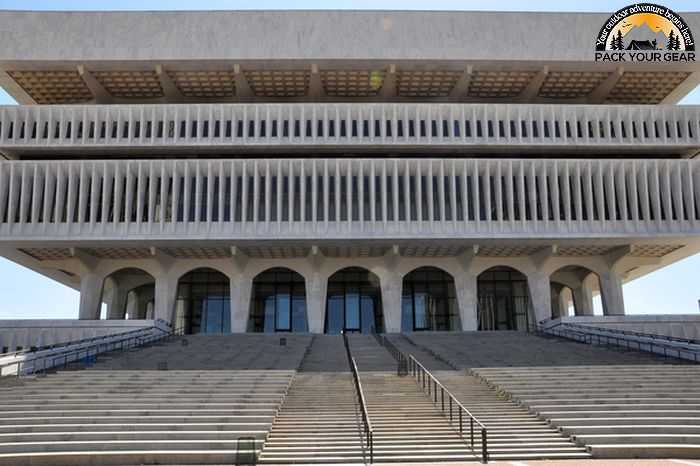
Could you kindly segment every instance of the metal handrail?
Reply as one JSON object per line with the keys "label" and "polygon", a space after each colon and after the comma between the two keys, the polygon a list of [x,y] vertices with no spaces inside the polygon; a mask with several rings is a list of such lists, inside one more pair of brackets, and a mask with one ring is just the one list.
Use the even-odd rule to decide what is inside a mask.
{"label": "metal handrail", "polygon": [[[142,346],[153,343],[162,339],[176,335],[180,335],[184,333],[184,329],[180,328],[175,330],[165,330],[156,326],[145,329],[139,329],[142,331],[154,331],[162,332],[159,334],[146,336],[134,335],[128,337],[79,348],[58,354],[37,355],[26,359],[0,364],[0,377],[2,377],[2,369],[6,367],[17,366],[16,378],[22,376],[22,366],[29,363],[33,363],[31,374],[35,374],[39,371],[45,371],[51,368],[66,366],[72,362],[76,362],[80,361],[83,354],[86,359],[93,355],[96,358],[99,354],[117,350],[129,349]],[[63,363],[57,364],[55,361],[63,359]],[[36,363],[41,360],[41,367]],[[118,339],[120,334],[116,334]],[[135,332],[127,332],[131,334]]]}
{"label": "metal handrail", "polygon": [[360,408],[366,442],[366,446],[369,450],[370,456],[370,464],[374,462],[373,435],[373,430],[368,412],[367,410],[361,381],[354,357],[352,357],[350,349],[347,335],[343,334],[344,343],[354,383],[356,394]]}
{"label": "metal handrail", "polygon": [[578,328],[588,332],[589,330],[631,336],[643,338],[649,338],[659,340],[664,340],[672,342],[696,345],[700,345],[700,340],[656,334],[641,332],[635,332],[627,330],[618,329],[601,327],[595,327],[591,326],[566,322],[562,322],[558,325],[569,327]]}
{"label": "metal handrail", "polygon": [[[451,424],[457,422],[460,435],[464,439],[464,414],[469,421],[469,445],[473,453],[478,456],[475,446],[475,425],[477,430],[480,429],[481,443],[481,458],[483,463],[488,463],[489,459],[488,446],[488,432],[486,426],[482,423],[467,409],[420,363],[411,355],[408,355],[408,366],[409,372],[417,381],[446,418],[448,418]],[[453,414],[456,409],[457,415]],[[438,397],[438,389],[440,394]]]}
{"label": "metal handrail", "polygon": [[[30,349],[24,349],[12,352],[0,353],[0,358],[6,357],[17,356],[28,353],[56,349],[68,346],[86,343],[99,340],[120,337],[156,328],[156,326],[151,327],[145,327],[139,328],[125,332],[120,332],[98,336],[65,342],[57,343],[51,345],[47,345]],[[171,328],[172,328],[172,324],[160,318],[155,321],[157,321]]]}
{"label": "metal handrail", "polygon": [[[402,361],[407,361],[408,367],[408,373],[411,374],[418,383],[429,396],[436,406],[440,407],[442,414],[449,419],[451,424],[455,422],[453,409],[457,409],[458,417],[458,430],[463,439],[464,437],[464,429],[463,422],[465,413],[470,422],[470,442],[469,446],[475,456],[479,456],[475,449],[475,424],[481,428],[481,459],[483,463],[488,463],[489,459],[488,448],[488,435],[487,428],[479,421],[422,365],[411,355],[407,357],[385,336],[377,333],[375,336],[380,345],[384,347],[396,360],[400,365]],[[441,389],[440,401],[438,404],[438,398],[437,391],[438,387]],[[448,407],[445,407],[445,395],[447,393]],[[430,380],[426,383],[426,374]]]}
{"label": "metal handrail", "polygon": [[[541,326],[535,326],[534,333],[556,336],[576,341],[581,343],[612,346],[618,347],[630,351],[635,351],[661,355],[665,357],[673,357],[683,360],[691,360],[696,363],[700,363],[700,350],[691,348],[686,348],[650,341],[646,342],[613,336],[607,335],[601,335],[593,333],[587,333],[580,331],[572,331],[549,328],[545,328]],[[691,358],[684,356],[691,356]]]}

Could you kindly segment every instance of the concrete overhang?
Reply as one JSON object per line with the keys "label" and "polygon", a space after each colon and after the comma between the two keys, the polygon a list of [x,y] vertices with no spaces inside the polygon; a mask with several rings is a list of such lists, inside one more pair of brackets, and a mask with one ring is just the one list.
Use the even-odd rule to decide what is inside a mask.
{"label": "concrete overhang", "polygon": [[[700,83],[700,64],[691,61],[627,62],[623,64],[594,61],[596,36],[610,13],[409,12],[405,11],[210,11],[188,12],[44,12],[4,11],[0,13],[0,43],[7,44],[0,52],[0,85],[21,103],[232,102],[302,101],[307,102],[352,101],[384,101],[620,103],[675,103]],[[700,13],[681,13],[691,30],[700,31]],[[658,86],[650,91],[649,82]]]}

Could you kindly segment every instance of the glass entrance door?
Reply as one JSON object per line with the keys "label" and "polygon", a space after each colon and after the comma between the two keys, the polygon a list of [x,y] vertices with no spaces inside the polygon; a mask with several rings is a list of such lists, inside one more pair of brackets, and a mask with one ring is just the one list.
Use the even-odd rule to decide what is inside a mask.
{"label": "glass entrance door", "polygon": [[508,268],[501,267],[489,269],[478,276],[478,330],[508,330],[527,331],[530,327],[531,321],[530,303],[526,277],[518,271]]}
{"label": "glass entrance door", "polygon": [[381,292],[378,278],[368,270],[357,268],[348,268],[340,271],[329,278],[327,296],[326,324],[325,329],[326,333],[370,333],[374,331],[383,332],[383,319],[381,303]]}
{"label": "glass entrance door", "polygon": [[176,310],[176,328],[183,328],[187,334],[202,333],[226,333],[231,332],[229,279],[225,275],[215,270],[207,268],[202,268],[193,271],[181,277],[178,283]]}

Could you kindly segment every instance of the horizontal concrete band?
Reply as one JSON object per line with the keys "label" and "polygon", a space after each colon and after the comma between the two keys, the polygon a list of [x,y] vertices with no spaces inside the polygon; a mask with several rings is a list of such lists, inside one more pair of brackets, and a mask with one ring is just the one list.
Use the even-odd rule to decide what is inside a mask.
{"label": "horizontal concrete band", "polygon": [[696,160],[633,160],[345,159],[258,159],[250,160],[15,161],[0,163],[0,234],[5,242],[33,239],[219,239],[297,239],[502,238],[516,235],[521,238],[579,238],[593,234],[603,238],[621,235],[695,237],[700,229],[700,162]]}
{"label": "horizontal concrete band", "polygon": [[124,147],[161,152],[165,149],[212,150],[231,152],[270,149],[288,151],[376,149],[393,152],[398,150],[503,152],[507,150],[567,153],[614,152],[694,155],[700,146],[700,106],[621,106],[518,104],[317,104],[243,104],[12,106],[0,107],[0,152],[11,158],[24,153],[63,153],[77,151],[113,150],[123,154]]}
{"label": "horizontal concrete band", "polygon": [[[238,59],[261,60],[350,60],[391,58],[397,60],[483,60],[506,61],[548,60],[593,62],[596,38],[613,11],[594,13],[554,13],[443,11],[245,11],[49,12],[4,11],[0,13],[0,41],[13,46],[0,50],[0,61],[73,61],[77,60],[142,61],[157,57],[163,60],[215,60]],[[693,32],[700,31],[700,13],[682,13],[682,18]],[[485,31],[498,32],[498,41]],[[548,46],[555,36],[558,46]]]}

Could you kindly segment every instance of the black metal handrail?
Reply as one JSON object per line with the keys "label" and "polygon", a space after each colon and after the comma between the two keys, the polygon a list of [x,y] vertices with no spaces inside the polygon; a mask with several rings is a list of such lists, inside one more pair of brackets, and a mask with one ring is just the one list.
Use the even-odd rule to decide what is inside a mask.
{"label": "black metal handrail", "polygon": [[[184,329],[180,328],[175,330],[166,330],[155,326],[139,330],[143,331],[157,331],[162,333],[156,334],[152,334],[147,336],[135,335],[126,336],[126,338],[120,338],[120,334],[115,335],[117,339],[64,352],[57,354],[36,355],[27,359],[0,364],[0,377],[2,377],[2,369],[6,367],[17,366],[16,378],[22,376],[22,366],[29,363],[33,363],[31,374],[53,368],[66,366],[71,363],[77,363],[81,361],[83,357],[87,360],[91,355],[96,359],[99,354],[118,350],[129,349],[147,345],[168,337],[184,334]],[[56,363],[56,361],[63,359],[63,363]],[[36,362],[41,361],[41,368]],[[131,334],[135,332],[127,332]]]}
{"label": "black metal handrail", "polygon": [[[377,333],[375,336],[380,345],[388,351],[401,366],[402,361],[407,361],[408,373],[412,375],[423,389],[433,401],[435,405],[439,407],[443,415],[448,418],[451,424],[457,422],[457,430],[464,439],[464,427],[465,413],[470,422],[470,442],[469,446],[475,456],[479,456],[475,448],[475,425],[481,429],[481,460],[485,463],[489,462],[488,445],[488,433],[486,427],[479,421],[423,366],[411,355],[407,357],[385,336]],[[438,386],[441,391],[440,402],[438,402],[437,390]],[[447,394],[448,406],[445,406],[445,396]],[[426,385],[426,375],[430,379]],[[454,410],[458,411],[455,419]]]}
{"label": "black metal handrail", "polygon": [[654,339],[686,344],[700,345],[700,340],[670,336],[666,335],[654,334],[642,332],[635,332],[627,330],[618,329],[601,327],[595,327],[587,325],[566,322],[562,322],[558,325],[574,328],[577,328],[586,331],[590,330],[609,333],[625,335],[633,337]]}
{"label": "black metal handrail", "polygon": [[587,333],[581,330],[578,331],[547,328],[540,326],[535,326],[534,332],[540,334],[547,335],[569,339],[580,343],[593,344],[600,346],[612,346],[624,349],[630,351],[635,351],[648,353],[690,361],[691,360],[696,363],[700,363],[700,349],[687,348],[651,341],[642,341],[608,335],[602,335],[594,333]]}
{"label": "black metal handrail", "polygon": [[[0,353],[0,357],[6,357],[17,356],[33,352],[37,352],[57,349],[69,346],[87,343],[100,340],[126,336],[152,329],[158,327],[144,327],[124,332],[120,332],[76,340],[52,344],[34,348],[29,348],[11,352]],[[172,329],[172,324],[160,318],[155,320]]]}
{"label": "black metal handrail", "polygon": [[488,463],[489,459],[488,446],[488,432],[486,426],[479,421],[420,363],[411,355],[408,356],[408,366],[409,372],[417,381],[446,418],[448,418],[451,424],[455,424],[462,438],[465,438],[465,434],[464,423],[465,419],[469,419],[469,446],[474,454],[478,456],[475,439],[475,431],[480,430],[481,446],[481,458],[483,463]]}
{"label": "black metal handrail", "polygon": [[373,430],[366,406],[361,380],[359,374],[355,360],[351,354],[347,335],[343,334],[344,343],[354,383],[356,394],[360,409],[364,432],[363,432],[366,439],[366,446],[369,450],[370,464],[374,462],[373,437]]}

